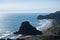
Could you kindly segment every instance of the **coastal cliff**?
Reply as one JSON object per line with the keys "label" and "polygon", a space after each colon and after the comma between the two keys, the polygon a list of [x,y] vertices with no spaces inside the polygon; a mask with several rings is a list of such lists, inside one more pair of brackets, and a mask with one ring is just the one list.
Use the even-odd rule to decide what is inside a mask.
{"label": "coastal cliff", "polygon": [[[52,27],[46,30],[44,30],[44,34],[48,34],[48,35],[60,35],[60,11],[56,11],[55,13],[51,13],[51,14],[44,16],[41,15],[41,17],[40,16],[38,16],[38,19],[40,19],[40,18],[42,19],[51,19],[52,20]],[[41,17],[42,17],[42,18]]]}
{"label": "coastal cliff", "polygon": [[60,40],[60,18],[59,20],[60,16],[60,11],[57,11],[57,12],[44,16],[41,15],[39,16],[38,17],[39,20],[46,19],[51,19],[52,21],[52,27],[41,32],[43,32],[43,35],[37,35],[31,36],[33,35],[28,35],[20,37],[20,39],[27,40]]}
{"label": "coastal cliff", "polygon": [[[49,28],[43,31],[40,31],[38,30],[27,21],[21,23],[21,25],[18,31],[13,33],[14,34],[18,35],[21,34],[22,34],[22,36],[18,36],[20,37],[14,39],[8,38],[6,39],[9,40],[60,40],[60,11],[57,11],[57,12],[49,14],[50,15],[43,15],[45,16],[40,15],[36,18],[39,20],[46,19],[51,19],[52,21],[52,27]],[[4,39],[0,39],[1,40],[6,40]]]}

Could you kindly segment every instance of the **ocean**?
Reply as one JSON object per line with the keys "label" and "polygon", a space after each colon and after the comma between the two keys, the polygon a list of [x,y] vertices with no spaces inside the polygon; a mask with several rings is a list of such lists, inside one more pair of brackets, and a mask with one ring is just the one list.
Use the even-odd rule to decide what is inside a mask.
{"label": "ocean", "polygon": [[[6,37],[15,38],[17,36],[12,33],[18,31],[21,25],[21,23],[25,21],[29,21],[31,25],[35,27],[36,29],[41,31],[47,29],[51,27],[51,21],[46,19],[42,20],[38,20],[37,17],[37,16],[42,15],[47,15],[49,13],[10,13],[6,14],[2,14],[0,17],[0,38],[8,38]],[[48,24],[48,25],[47,26],[47,24]]]}

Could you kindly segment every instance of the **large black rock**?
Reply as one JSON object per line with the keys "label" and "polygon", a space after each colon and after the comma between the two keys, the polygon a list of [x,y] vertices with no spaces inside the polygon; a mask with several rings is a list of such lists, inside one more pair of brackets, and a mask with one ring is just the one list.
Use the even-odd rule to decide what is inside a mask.
{"label": "large black rock", "polygon": [[26,22],[22,22],[21,26],[18,32],[13,33],[16,34],[28,35],[42,35],[42,32],[38,30],[36,30],[36,28],[31,25],[28,21],[24,21]]}

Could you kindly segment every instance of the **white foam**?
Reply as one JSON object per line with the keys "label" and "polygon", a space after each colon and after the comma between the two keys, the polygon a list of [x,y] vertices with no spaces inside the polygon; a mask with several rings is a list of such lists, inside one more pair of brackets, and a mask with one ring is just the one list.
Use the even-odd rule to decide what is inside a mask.
{"label": "white foam", "polygon": [[10,37],[10,39],[15,39],[21,37],[19,36],[23,36],[20,34],[19,35]]}
{"label": "white foam", "polygon": [[6,38],[10,35],[12,35],[12,32],[9,31],[5,31],[1,33],[2,37],[1,35],[0,38]]}
{"label": "white foam", "polygon": [[49,28],[52,26],[52,21],[50,19],[46,20],[45,19],[41,21],[40,22],[38,27],[36,27],[38,31],[39,30],[41,31]]}

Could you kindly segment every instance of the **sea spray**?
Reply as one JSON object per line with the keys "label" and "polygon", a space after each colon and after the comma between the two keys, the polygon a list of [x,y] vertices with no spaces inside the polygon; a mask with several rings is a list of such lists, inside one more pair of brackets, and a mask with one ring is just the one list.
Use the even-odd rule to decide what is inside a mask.
{"label": "sea spray", "polygon": [[43,19],[42,21],[41,19],[39,25],[41,26],[36,27],[38,31],[39,30],[42,31],[51,27],[52,27],[52,19]]}

